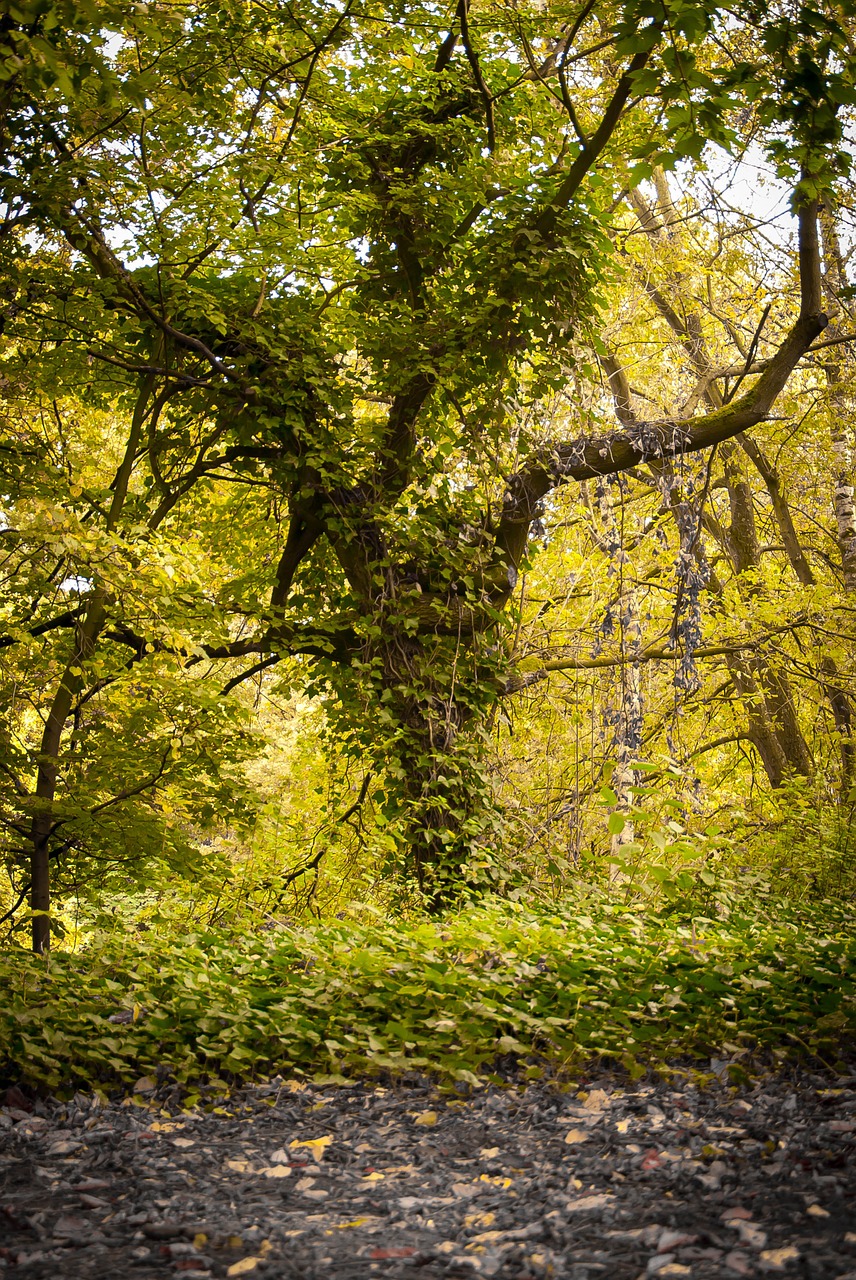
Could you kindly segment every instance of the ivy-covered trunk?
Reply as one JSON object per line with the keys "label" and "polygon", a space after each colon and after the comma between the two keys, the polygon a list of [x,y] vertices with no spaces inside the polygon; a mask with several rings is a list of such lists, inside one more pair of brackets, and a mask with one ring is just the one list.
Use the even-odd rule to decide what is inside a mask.
{"label": "ivy-covered trunk", "polygon": [[359,732],[351,736],[351,748],[363,764],[369,762],[379,781],[375,795],[395,844],[386,870],[407,892],[416,895],[429,912],[436,913],[492,886],[501,824],[485,762],[485,724],[500,687],[500,650],[484,635],[457,637],[417,634],[390,620],[388,610],[378,640],[364,651],[358,666],[340,684],[340,711],[347,725],[360,720]]}

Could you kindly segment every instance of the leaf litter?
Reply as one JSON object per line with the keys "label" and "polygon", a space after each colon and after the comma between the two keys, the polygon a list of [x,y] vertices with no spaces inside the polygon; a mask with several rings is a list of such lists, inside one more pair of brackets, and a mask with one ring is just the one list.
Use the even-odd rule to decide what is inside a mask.
{"label": "leaf litter", "polygon": [[716,1078],[698,1084],[691,1073],[635,1081],[605,1072],[563,1090],[541,1083],[449,1095],[426,1083],[314,1086],[281,1080],[242,1089],[213,1109],[172,1113],[157,1094],[114,1101],[82,1093],[65,1103],[10,1088],[0,1115],[0,1274],[30,1280],[99,1280],[105,1276],[190,1280],[250,1275],[272,1280],[359,1280],[366,1276],[455,1280],[483,1276],[506,1280],[661,1280],[788,1276],[825,1280],[856,1280],[856,1076],[837,1077],[782,1072],[736,1087]]}

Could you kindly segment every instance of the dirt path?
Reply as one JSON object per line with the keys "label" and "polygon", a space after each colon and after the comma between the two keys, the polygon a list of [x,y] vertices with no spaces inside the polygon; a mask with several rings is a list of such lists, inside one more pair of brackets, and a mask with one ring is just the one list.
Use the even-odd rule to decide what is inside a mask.
{"label": "dirt path", "polygon": [[412,1280],[483,1276],[512,1280],[633,1280],[786,1275],[821,1280],[856,1280],[856,1074],[843,1079],[777,1077],[742,1091],[645,1082],[633,1086],[610,1077],[581,1081],[580,1091],[561,1094],[539,1085],[452,1099],[421,1087],[292,1090],[285,1084],[245,1091],[216,1114],[171,1116],[153,1105],[98,1104],[80,1095],[70,1104],[37,1103],[32,1113],[8,1105],[0,1114],[0,1275],[31,1280],[154,1280],[253,1275],[265,1280],[357,1280],[374,1275]]}

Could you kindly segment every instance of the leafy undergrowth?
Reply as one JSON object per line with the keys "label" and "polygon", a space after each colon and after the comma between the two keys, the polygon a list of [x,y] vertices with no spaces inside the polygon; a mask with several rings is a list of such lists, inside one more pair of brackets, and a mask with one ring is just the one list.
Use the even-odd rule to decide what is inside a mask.
{"label": "leafy undergrowth", "polygon": [[681,1059],[705,1060],[712,1054],[807,1052],[833,1064],[856,1033],[856,915],[843,907],[823,903],[806,916],[783,904],[768,904],[764,912],[733,909],[725,921],[642,916],[605,902],[542,911],[503,903],[470,910],[436,924],[338,921],[239,938],[214,931],[183,937],[101,935],[79,954],[55,953],[48,961],[20,952],[0,954],[0,1071],[7,1079],[57,1090],[83,1084],[128,1085],[142,1075],[175,1080],[191,1092],[202,1084],[217,1090],[236,1080],[279,1073],[318,1080],[415,1071],[472,1085],[516,1064],[521,1075],[560,1070],[594,1058],[610,1058],[630,1069]]}

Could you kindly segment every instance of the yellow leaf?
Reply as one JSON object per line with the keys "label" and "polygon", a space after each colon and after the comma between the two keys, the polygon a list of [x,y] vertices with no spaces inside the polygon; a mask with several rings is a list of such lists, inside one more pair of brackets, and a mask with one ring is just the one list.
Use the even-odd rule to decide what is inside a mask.
{"label": "yellow leaf", "polygon": [[320,1162],[323,1158],[325,1149],[332,1143],[333,1139],[332,1135],[327,1135],[314,1139],[302,1141],[294,1140],[289,1145],[289,1149],[304,1148],[309,1149],[315,1161]]}
{"label": "yellow leaf", "polygon": [[246,1274],[256,1269],[261,1259],[257,1257],[250,1256],[240,1260],[229,1266],[226,1272],[227,1276],[238,1276]]}
{"label": "yellow leaf", "polygon": [[263,1176],[270,1178],[282,1178],[290,1176],[291,1172],[291,1166],[282,1164],[277,1164],[262,1168],[258,1172]]}
{"label": "yellow leaf", "polygon": [[483,1174],[479,1178],[480,1182],[489,1184],[500,1187],[504,1189],[512,1186],[513,1178]]}
{"label": "yellow leaf", "polygon": [[494,1159],[498,1157],[500,1153],[500,1147],[493,1147],[491,1148],[482,1148],[480,1151],[480,1157],[487,1159]]}
{"label": "yellow leaf", "polygon": [[793,1246],[787,1246],[779,1248],[766,1250],[761,1251],[760,1256],[761,1261],[777,1268],[782,1266],[788,1262],[798,1260],[800,1256],[799,1250]]}
{"label": "yellow leaf", "polygon": [[337,1224],[337,1229],[341,1229],[341,1230],[359,1227],[369,1220],[368,1218],[365,1217],[359,1218],[349,1222]]}
{"label": "yellow leaf", "polygon": [[465,1215],[464,1222],[464,1227],[483,1227],[487,1228],[492,1226],[496,1219],[494,1213],[490,1212],[477,1212]]}
{"label": "yellow leaf", "polygon": [[169,1133],[184,1128],[184,1124],[180,1122],[164,1121],[155,1121],[148,1127],[153,1132]]}
{"label": "yellow leaf", "polygon": [[375,1182],[383,1180],[384,1174],[374,1171],[364,1176],[363,1181]]}
{"label": "yellow leaf", "polygon": [[425,1111],[415,1116],[414,1125],[428,1127],[436,1124],[438,1119],[437,1111]]}
{"label": "yellow leaf", "polygon": [[205,1233],[199,1232],[193,1237],[193,1247],[200,1251],[208,1242],[208,1238]]}
{"label": "yellow leaf", "polygon": [[226,1160],[226,1168],[238,1173],[243,1173],[250,1172],[253,1167],[249,1161],[242,1159]]}
{"label": "yellow leaf", "polygon": [[587,1131],[575,1128],[570,1130],[566,1135],[564,1140],[566,1144],[571,1145],[583,1143],[589,1140],[590,1135]]}

